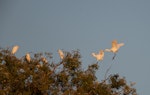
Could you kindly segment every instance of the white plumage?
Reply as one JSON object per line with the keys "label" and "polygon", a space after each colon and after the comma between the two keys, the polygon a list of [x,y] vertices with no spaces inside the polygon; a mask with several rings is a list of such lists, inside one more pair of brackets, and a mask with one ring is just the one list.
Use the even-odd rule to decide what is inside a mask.
{"label": "white plumage", "polygon": [[17,45],[13,47],[11,53],[11,54],[15,54],[19,48],[19,46]]}
{"label": "white plumage", "polygon": [[26,56],[25,56],[27,61],[30,62],[31,60],[29,52],[28,54],[27,52]]}
{"label": "white plumage", "polygon": [[105,51],[111,52],[115,53],[118,52],[119,48],[125,44],[123,43],[119,43],[118,45],[117,40],[113,40],[112,43],[112,47],[109,49],[105,49]]}
{"label": "white plumage", "polygon": [[112,43],[112,47],[109,49],[105,49],[105,51],[109,52],[113,52],[114,54],[113,60],[115,58],[116,54],[118,51],[120,47],[124,46],[124,43],[120,43],[118,44],[117,40],[113,40]]}
{"label": "white plumage", "polygon": [[61,59],[65,58],[64,57],[64,54],[62,50],[61,51],[59,48],[58,53]]}
{"label": "white plumage", "polygon": [[97,61],[102,61],[104,56],[104,51],[102,50],[100,50],[98,54],[92,53],[92,56],[96,58]]}

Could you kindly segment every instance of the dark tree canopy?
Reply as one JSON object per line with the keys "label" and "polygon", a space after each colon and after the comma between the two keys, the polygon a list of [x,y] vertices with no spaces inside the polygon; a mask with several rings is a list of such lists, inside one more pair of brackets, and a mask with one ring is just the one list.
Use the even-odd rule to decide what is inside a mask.
{"label": "dark tree canopy", "polygon": [[[132,84],[128,84],[125,79],[126,78],[122,77],[118,74],[112,74],[102,81],[98,81],[95,74],[96,72],[99,68],[99,64],[97,63],[93,63],[85,70],[84,71],[82,67],[81,56],[78,50],[76,51],[68,52],[64,52],[65,54],[64,58],[60,61],[61,62],[56,63],[52,61],[52,54],[50,53],[42,53],[32,54],[30,62],[26,60],[25,56],[21,58],[16,58],[15,54],[11,54],[11,51],[8,49],[0,49],[0,95],[137,95],[136,93],[136,89],[134,88]],[[47,61],[44,61],[43,58],[46,58]]]}

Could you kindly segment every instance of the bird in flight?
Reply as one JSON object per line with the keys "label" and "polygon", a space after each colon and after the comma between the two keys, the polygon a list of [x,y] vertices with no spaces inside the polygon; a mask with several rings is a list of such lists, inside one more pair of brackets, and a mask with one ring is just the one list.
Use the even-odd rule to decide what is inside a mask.
{"label": "bird in flight", "polygon": [[98,54],[92,53],[91,55],[96,58],[97,61],[102,61],[104,56],[104,51],[102,50],[100,50]]}
{"label": "bird in flight", "polygon": [[64,59],[64,54],[62,50],[58,49],[58,53],[61,59]]}
{"label": "bird in flight", "polygon": [[17,46],[16,44],[12,49],[11,54],[15,54],[19,48],[18,44]]}
{"label": "bird in flight", "polygon": [[118,43],[117,40],[113,40],[112,43],[112,47],[109,49],[105,49],[105,51],[114,53],[114,55],[112,59],[114,59],[116,55],[116,54],[118,51],[120,47],[124,46],[124,43]]}
{"label": "bird in flight", "polygon": [[31,60],[30,55],[28,52],[25,57],[28,62],[32,61]]}

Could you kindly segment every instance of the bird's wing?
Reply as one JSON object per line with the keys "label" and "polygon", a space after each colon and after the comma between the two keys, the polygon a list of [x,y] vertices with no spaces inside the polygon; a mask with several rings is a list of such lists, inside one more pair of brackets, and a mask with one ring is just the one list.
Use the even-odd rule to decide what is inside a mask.
{"label": "bird's wing", "polygon": [[109,49],[105,49],[106,52],[111,52],[111,50]]}
{"label": "bird's wing", "polygon": [[113,40],[112,43],[112,48],[117,48],[117,40]]}
{"label": "bird's wing", "polygon": [[119,43],[118,45],[119,47],[124,46],[124,43]]}
{"label": "bird's wing", "polygon": [[90,54],[94,57],[96,57],[96,54],[94,53]]}

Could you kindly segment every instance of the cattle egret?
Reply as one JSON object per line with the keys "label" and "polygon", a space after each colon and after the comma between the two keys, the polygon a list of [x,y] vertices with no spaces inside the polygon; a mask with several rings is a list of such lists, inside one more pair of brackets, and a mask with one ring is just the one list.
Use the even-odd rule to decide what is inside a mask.
{"label": "cattle egret", "polygon": [[11,54],[15,54],[19,48],[20,47],[16,45],[16,46],[13,47],[11,53]]}
{"label": "cattle egret", "polygon": [[113,40],[112,43],[112,47],[109,49],[105,49],[105,51],[109,52],[113,52],[114,54],[113,58],[111,59],[114,59],[116,55],[116,54],[118,51],[120,47],[124,45],[124,43],[120,43],[118,44],[117,40]]}
{"label": "cattle egret", "polygon": [[26,55],[26,59],[29,63],[31,59],[30,57],[30,54],[28,52]]}
{"label": "cattle egret", "polygon": [[62,50],[61,51],[59,48],[58,53],[61,59],[65,58],[64,57],[64,54]]}
{"label": "cattle egret", "polygon": [[96,58],[97,61],[102,61],[104,56],[104,51],[102,50],[100,50],[98,54],[92,53],[92,56]]}

